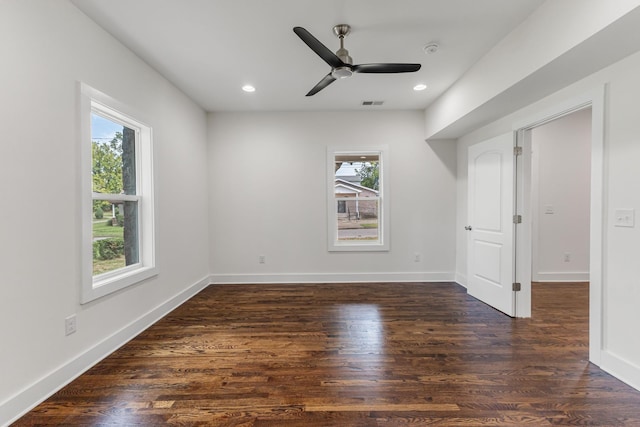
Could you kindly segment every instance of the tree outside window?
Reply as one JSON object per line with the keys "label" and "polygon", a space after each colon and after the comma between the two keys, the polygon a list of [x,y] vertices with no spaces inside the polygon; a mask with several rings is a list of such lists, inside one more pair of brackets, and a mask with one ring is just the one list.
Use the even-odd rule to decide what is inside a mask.
{"label": "tree outside window", "polygon": [[[124,200],[121,195],[136,196],[136,146],[134,130],[94,113],[92,113],[92,122],[95,133],[92,134],[92,162],[93,210],[94,219],[93,228],[93,272],[94,276],[135,264],[139,261],[138,252],[138,200]],[[113,135],[103,136],[106,129],[114,131]]]}
{"label": "tree outside window", "polygon": [[328,159],[332,173],[328,197],[331,208],[329,224],[329,250],[343,251],[348,250],[387,250],[388,244],[388,238],[385,233],[385,208],[382,196],[383,184],[382,161],[383,151],[337,151],[329,150]]}

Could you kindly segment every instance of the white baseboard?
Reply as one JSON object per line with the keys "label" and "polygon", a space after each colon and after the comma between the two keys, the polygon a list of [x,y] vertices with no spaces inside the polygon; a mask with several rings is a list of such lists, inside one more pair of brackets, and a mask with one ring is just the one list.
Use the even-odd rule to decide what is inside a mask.
{"label": "white baseboard", "polygon": [[454,277],[454,272],[401,272],[397,273],[303,273],[261,274],[214,274],[209,277],[212,284],[255,284],[262,283],[266,284],[301,283],[337,283],[382,282],[442,282],[453,281]]}
{"label": "white baseboard", "polygon": [[541,272],[532,274],[532,280],[536,282],[589,282],[589,271],[585,272]]}
{"label": "white baseboard", "polygon": [[607,350],[603,350],[601,353],[601,361],[600,368],[627,384],[635,389],[640,391],[640,367],[626,360]]}
{"label": "white baseboard", "polygon": [[209,285],[209,277],[206,277],[186,289],[150,311],[81,354],[25,388],[0,404],[0,425],[7,426],[19,418],[113,352],[136,336]]}
{"label": "white baseboard", "polygon": [[454,281],[465,288],[467,288],[467,278],[466,274],[461,274],[463,273],[456,272]]}

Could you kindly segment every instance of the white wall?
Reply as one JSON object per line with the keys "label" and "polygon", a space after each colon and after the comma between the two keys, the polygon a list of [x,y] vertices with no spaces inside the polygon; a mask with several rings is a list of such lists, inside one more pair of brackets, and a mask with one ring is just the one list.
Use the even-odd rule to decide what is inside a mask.
{"label": "white wall", "polygon": [[587,108],[573,113],[535,128],[531,130],[532,154],[531,194],[532,198],[532,281],[589,281],[589,270],[590,170],[591,148],[591,109]]}
{"label": "white wall", "polygon": [[599,0],[547,0],[505,38],[498,43],[441,96],[425,110],[425,130],[427,138],[443,138],[459,136],[461,130],[466,133],[495,119],[539,99],[624,57],[640,48],[640,39],[632,36],[640,21],[640,0],[603,1]]}
{"label": "white wall", "polygon": [[[277,113],[214,113],[209,116],[210,213],[211,267],[216,282],[276,282],[446,280],[453,279],[455,252],[455,144],[439,142],[425,144],[422,112]],[[389,252],[371,253],[331,253],[327,252],[326,157],[328,145],[347,149],[384,144],[389,146],[390,162],[386,163],[390,187],[385,196],[390,204],[391,234]],[[258,264],[258,255],[266,255],[266,264]],[[421,262],[414,262],[414,253],[421,253]]]}
{"label": "white wall", "polygon": [[637,112],[637,103],[640,98],[640,81],[637,77],[640,72],[640,56],[639,52],[514,113],[497,120],[462,137],[458,142],[458,207],[456,276],[466,278],[466,236],[462,228],[466,222],[466,165],[467,146],[510,131],[525,119],[540,115],[556,106],[566,104],[595,88],[607,85],[607,101],[605,113],[604,239],[603,258],[603,344],[601,366],[602,367],[640,390],[640,343],[630,325],[640,325],[640,287],[636,285],[640,272],[637,256],[640,251],[640,226],[629,228],[614,227],[612,222],[614,209],[622,208],[640,209],[640,134],[640,123]]}
{"label": "white wall", "polygon": [[[66,1],[6,0],[0,2],[0,49],[3,65],[0,69],[0,194],[2,198],[0,213],[0,275],[0,426],[19,414],[143,328],[190,292],[190,288],[208,277],[208,221],[206,161],[206,114],[175,88]],[[140,119],[153,128],[157,203],[157,262],[160,272],[157,278],[85,305],[80,305],[80,255],[78,114],[77,109],[78,81],[83,81],[140,112]],[[64,318],[76,313],[78,332],[67,337],[64,333]]]}

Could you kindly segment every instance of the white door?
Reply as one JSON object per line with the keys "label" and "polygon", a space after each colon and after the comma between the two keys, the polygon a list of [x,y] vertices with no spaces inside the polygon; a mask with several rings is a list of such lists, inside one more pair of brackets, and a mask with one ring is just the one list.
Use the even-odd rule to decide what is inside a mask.
{"label": "white door", "polygon": [[514,204],[514,135],[509,133],[469,147],[468,152],[468,218],[467,233],[468,263],[467,267],[468,279],[468,293],[478,299],[511,316],[515,316],[515,298],[513,289],[514,267],[514,226],[513,222]]}

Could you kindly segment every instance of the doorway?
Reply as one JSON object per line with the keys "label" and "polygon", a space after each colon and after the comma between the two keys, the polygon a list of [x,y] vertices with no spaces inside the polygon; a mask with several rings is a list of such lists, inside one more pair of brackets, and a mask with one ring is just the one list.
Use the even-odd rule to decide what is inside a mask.
{"label": "doorway", "polygon": [[[533,268],[534,237],[533,225],[534,208],[533,181],[532,140],[535,129],[586,109],[585,116],[590,111],[590,122],[589,189],[589,239],[588,248],[589,308],[589,360],[596,365],[600,364],[602,340],[602,260],[604,233],[604,130],[604,98],[605,90],[603,86],[518,123],[514,127],[516,134],[516,145],[522,148],[523,155],[516,157],[516,213],[522,215],[522,224],[517,228],[516,239],[516,268],[515,279],[522,284],[522,292],[517,292],[516,307],[518,317],[531,317],[531,280],[534,275]],[[542,202],[542,215],[556,216],[556,206]],[[566,251],[560,247],[560,262],[571,265],[572,252]],[[560,269],[555,273],[564,273],[565,278],[578,271],[564,271]],[[539,257],[537,261],[539,267],[541,261]],[[567,252],[569,261],[565,261]]]}
{"label": "doorway", "polygon": [[588,323],[579,322],[566,327],[574,327],[573,333],[588,341],[589,246],[590,228],[590,177],[592,110],[589,106],[531,129],[531,160],[532,278],[532,316],[538,320],[552,321],[558,314],[557,310],[569,307],[579,307],[577,318],[582,319]]}
{"label": "doorway", "polygon": [[531,181],[532,255],[531,282],[589,282],[590,187],[591,130],[592,110],[589,106],[543,124],[531,129]]}

